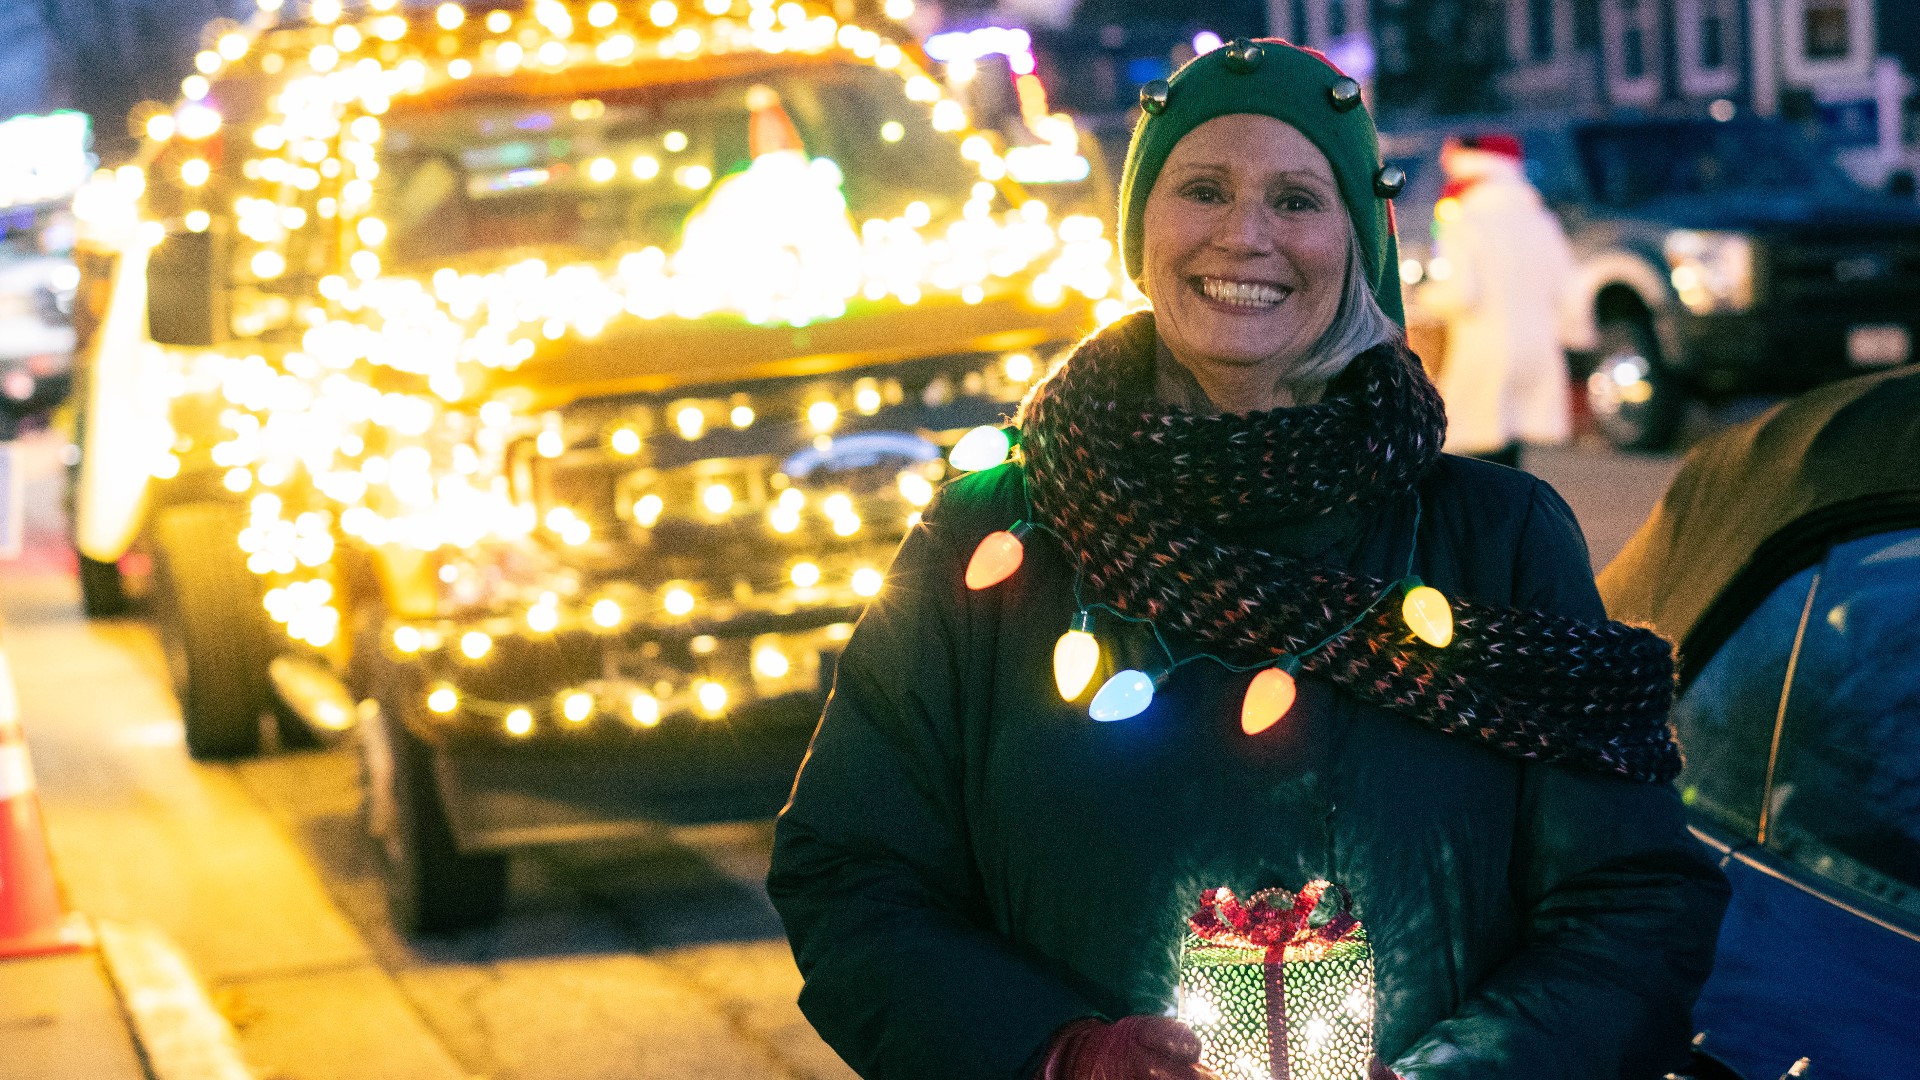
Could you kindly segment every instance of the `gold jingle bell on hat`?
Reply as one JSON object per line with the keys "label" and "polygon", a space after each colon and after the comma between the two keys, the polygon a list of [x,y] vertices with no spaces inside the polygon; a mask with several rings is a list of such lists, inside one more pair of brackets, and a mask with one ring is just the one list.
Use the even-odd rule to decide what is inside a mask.
{"label": "gold jingle bell on hat", "polygon": [[1236,39],[1222,48],[1223,61],[1228,70],[1244,74],[1254,72],[1265,58],[1265,51],[1258,43],[1245,39]]}
{"label": "gold jingle bell on hat", "polygon": [[1154,79],[1142,85],[1139,96],[1139,104],[1143,111],[1150,116],[1156,116],[1165,111],[1168,103],[1170,88],[1168,81],[1164,79]]}

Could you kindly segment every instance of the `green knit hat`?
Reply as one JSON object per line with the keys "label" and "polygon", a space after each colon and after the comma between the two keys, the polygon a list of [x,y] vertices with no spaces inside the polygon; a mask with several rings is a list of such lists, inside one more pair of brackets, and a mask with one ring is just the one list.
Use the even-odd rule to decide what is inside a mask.
{"label": "green knit hat", "polygon": [[1404,322],[1390,199],[1405,185],[1405,174],[1396,168],[1382,168],[1376,131],[1357,84],[1319,54],[1276,39],[1238,40],[1195,58],[1167,80],[1154,80],[1141,89],[1142,116],[1132,135],[1120,189],[1120,224],[1126,269],[1137,285],[1142,280],[1143,222],[1147,198],[1175,144],[1189,132],[1214,117],[1242,113],[1270,116],[1296,128],[1327,156],[1357,234],[1366,277],[1381,308],[1397,322]]}

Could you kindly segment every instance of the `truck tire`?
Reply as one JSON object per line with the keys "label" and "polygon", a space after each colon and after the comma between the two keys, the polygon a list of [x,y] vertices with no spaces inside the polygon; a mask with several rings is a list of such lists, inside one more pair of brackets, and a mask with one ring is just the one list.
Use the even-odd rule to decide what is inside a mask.
{"label": "truck tire", "polygon": [[84,555],[78,555],[77,575],[84,614],[91,619],[111,618],[124,614],[127,608],[127,599],[120,569],[117,563],[94,560]]}
{"label": "truck tire", "polygon": [[404,710],[414,706],[411,681],[391,671],[381,680],[375,708],[364,708],[359,726],[363,823],[378,852],[390,916],[397,930],[408,936],[432,936],[493,925],[504,911],[508,881],[508,855],[499,852],[463,853],[457,847],[434,774],[431,747],[407,728]]}
{"label": "truck tire", "polygon": [[1642,315],[1614,315],[1602,320],[1599,328],[1601,347],[1595,368],[1586,378],[1587,403],[1596,429],[1606,442],[1621,450],[1648,452],[1670,450],[1678,434],[1686,404],[1684,392],[1665,367],[1651,323]]}
{"label": "truck tire", "polygon": [[184,723],[187,748],[194,759],[222,759],[258,754],[262,741],[261,718],[273,701],[268,672],[278,632],[262,609],[258,585],[235,541],[244,523],[241,509],[222,503],[194,503],[163,508],[154,521],[156,576],[154,595],[159,631]]}

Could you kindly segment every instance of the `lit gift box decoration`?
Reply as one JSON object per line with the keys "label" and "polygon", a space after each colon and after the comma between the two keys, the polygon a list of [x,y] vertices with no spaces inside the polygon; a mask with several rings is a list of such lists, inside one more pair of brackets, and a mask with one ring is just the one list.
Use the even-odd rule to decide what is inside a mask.
{"label": "lit gift box decoration", "polygon": [[[1203,1044],[1202,1062],[1230,1080],[1365,1080],[1373,1053],[1373,953],[1364,928],[1350,912],[1351,899],[1344,887],[1314,880],[1296,896],[1279,889],[1264,890],[1243,903],[1226,888],[1206,889],[1183,944],[1179,982],[1179,1018],[1194,1030]],[[1330,890],[1339,901],[1339,910],[1321,925],[1312,925],[1312,914]]]}

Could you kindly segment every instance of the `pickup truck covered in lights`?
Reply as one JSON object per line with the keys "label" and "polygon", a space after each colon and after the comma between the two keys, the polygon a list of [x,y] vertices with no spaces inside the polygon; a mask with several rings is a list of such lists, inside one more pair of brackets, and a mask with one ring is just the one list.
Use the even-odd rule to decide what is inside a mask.
{"label": "pickup truck covered in lights", "polygon": [[295,738],[359,732],[369,826],[383,853],[395,921],[414,932],[485,923],[502,908],[507,850],[655,826],[765,816],[780,806],[813,724],[838,650],[967,430],[1001,421],[1061,347],[1129,302],[1101,220],[1055,213],[1011,180],[998,138],[980,133],[897,31],[788,0],[568,4],[545,0],[514,10],[356,8],[315,0],[296,15],[266,0],[252,25],[214,28],[177,105],[140,115],[148,140],[138,163],[99,176],[81,196],[85,371],[74,523],[88,609],[112,611],[141,562],[196,756],[254,754],[275,724]]}

